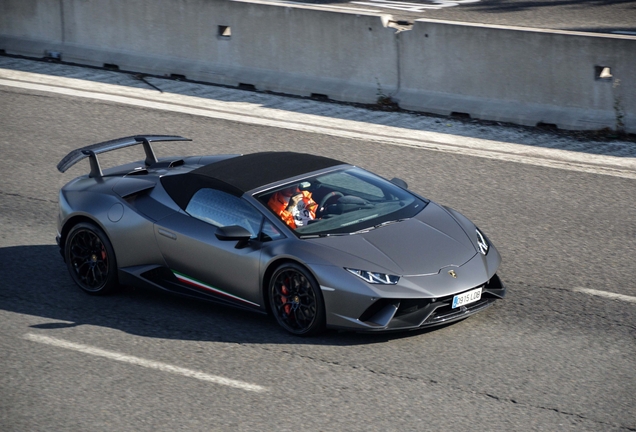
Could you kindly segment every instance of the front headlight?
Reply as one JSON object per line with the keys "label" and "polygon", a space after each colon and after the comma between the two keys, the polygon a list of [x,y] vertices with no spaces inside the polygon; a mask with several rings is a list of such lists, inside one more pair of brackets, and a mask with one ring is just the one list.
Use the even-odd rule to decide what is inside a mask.
{"label": "front headlight", "polygon": [[481,232],[478,228],[476,228],[477,240],[479,250],[484,256],[488,253],[490,246],[486,238]]}
{"label": "front headlight", "polygon": [[382,284],[393,285],[397,284],[399,280],[399,276],[385,274],[383,273],[372,272],[368,271],[346,268],[344,269],[359,277],[365,281],[369,283],[376,284]]}

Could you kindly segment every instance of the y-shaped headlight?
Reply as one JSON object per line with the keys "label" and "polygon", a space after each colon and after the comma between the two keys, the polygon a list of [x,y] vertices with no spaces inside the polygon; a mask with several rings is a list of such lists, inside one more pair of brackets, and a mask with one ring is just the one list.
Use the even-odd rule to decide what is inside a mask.
{"label": "y-shaped headlight", "polygon": [[376,284],[382,284],[393,285],[397,284],[399,280],[399,276],[385,274],[383,273],[371,272],[369,271],[345,268],[349,272],[359,277],[369,283]]}
{"label": "y-shaped headlight", "polygon": [[486,238],[481,232],[480,230],[476,228],[477,240],[479,250],[484,256],[488,253],[490,245],[489,244]]}

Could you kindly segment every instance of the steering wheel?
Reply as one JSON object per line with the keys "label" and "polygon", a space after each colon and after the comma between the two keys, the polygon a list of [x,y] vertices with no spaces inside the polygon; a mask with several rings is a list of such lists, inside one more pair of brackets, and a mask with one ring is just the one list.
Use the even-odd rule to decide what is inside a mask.
{"label": "steering wheel", "polygon": [[337,197],[339,198],[344,196],[343,194],[337,191],[332,191],[324,196],[320,201],[316,216],[318,217],[321,216],[325,209],[326,203],[331,199]]}

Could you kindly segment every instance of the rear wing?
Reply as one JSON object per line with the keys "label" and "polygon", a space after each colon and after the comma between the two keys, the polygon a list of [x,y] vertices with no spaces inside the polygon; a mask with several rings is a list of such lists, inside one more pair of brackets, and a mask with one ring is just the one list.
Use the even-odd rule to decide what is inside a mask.
{"label": "rear wing", "polygon": [[135,145],[142,144],[146,157],[145,162],[146,166],[150,166],[158,161],[152,148],[149,142],[170,141],[192,141],[190,139],[179,136],[165,135],[134,135],[94,144],[74,150],[65,156],[57,165],[58,170],[63,173],[78,162],[87,157],[89,158],[91,170],[90,177],[102,177],[103,175],[97,156],[99,154]]}

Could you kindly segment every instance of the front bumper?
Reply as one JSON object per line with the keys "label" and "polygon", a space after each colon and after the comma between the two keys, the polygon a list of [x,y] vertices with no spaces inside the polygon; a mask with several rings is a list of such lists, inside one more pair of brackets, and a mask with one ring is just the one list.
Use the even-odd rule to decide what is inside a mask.
{"label": "front bumper", "polygon": [[[445,324],[460,320],[488,308],[497,300],[505,297],[506,289],[499,277],[495,274],[489,281],[482,285],[482,292],[481,299],[474,303],[452,309],[452,300],[454,295],[445,296],[440,298],[406,299],[397,299],[381,298],[367,308],[358,319],[347,318],[350,324],[341,327],[362,332],[371,332],[409,330],[413,330]],[[477,288],[477,286],[464,291]]]}

